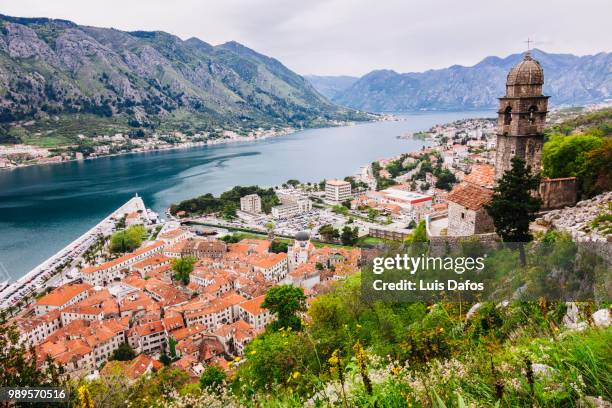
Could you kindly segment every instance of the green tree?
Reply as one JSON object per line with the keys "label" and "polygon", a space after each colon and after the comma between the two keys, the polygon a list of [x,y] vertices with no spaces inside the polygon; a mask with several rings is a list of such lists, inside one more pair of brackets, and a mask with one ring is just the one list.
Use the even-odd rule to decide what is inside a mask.
{"label": "green tree", "polygon": [[230,220],[235,218],[237,214],[237,208],[236,204],[232,203],[226,203],[223,207],[222,211],[222,215],[224,219]]}
{"label": "green tree", "polygon": [[436,188],[445,189],[443,190],[450,191],[452,188],[453,184],[457,181],[455,176],[452,172],[447,169],[444,169],[439,172],[436,175],[438,179],[435,184]]}
{"label": "green tree", "polygon": [[284,253],[288,252],[288,246],[287,242],[285,242],[277,240],[273,240],[270,245],[270,252],[277,253]]}
{"label": "green tree", "polygon": [[114,233],[111,238],[110,246],[111,252],[120,253],[130,252],[138,248],[141,244],[143,240],[147,235],[147,230],[141,225],[134,225],[124,230]]}
{"label": "green tree", "polygon": [[136,353],[132,348],[127,342],[123,342],[113,353],[110,359],[113,360],[123,361],[127,361],[131,360],[136,357]]}
{"label": "green tree", "polygon": [[174,338],[173,336],[169,336],[168,342],[169,348],[169,355],[171,359],[173,359],[177,358],[176,348],[177,342]]}
{"label": "green tree", "polygon": [[[406,238],[406,242],[413,243],[417,243],[428,242],[428,239],[426,229],[426,225],[424,220],[421,220],[416,226],[411,234]],[[409,225],[415,225],[413,220]]]}
{"label": "green tree", "polygon": [[276,315],[276,320],[270,326],[274,332],[282,328],[291,328],[294,330],[300,330],[302,325],[298,313],[306,311],[306,298],[303,289],[292,285],[281,285],[272,288],[267,291],[264,301],[260,307],[269,309],[272,314]]}
{"label": "green tree", "polygon": [[359,231],[358,227],[356,227],[352,228],[348,226],[344,226],[340,237],[342,244],[348,246],[352,246],[356,244],[358,240],[358,231]]}
{"label": "green tree", "polygon": [[530,222],[534,221],[541,206],[541,200],[532,194],[537,190],[540,180],[539,176],[532,174],[530,169],[521,158],[515,156],[512,160],[512,168],[504,173],[495,189],[491,201],[485,205],[485,209],[492,219],[497,233],[504,242],[516,243],[520,254],[521,264],[525,264],[525,255],[523,243],[531,241],[532,237],[529,231]]}
{"label": "green tree", "polygon": [[331,242],[337,239],[340,235],[337,229],[335,229],[331,224],[327,224],[320,227],[318,232],[325,241]]}
{"label": "green tree", "polygon": [[551,136],[549,140],[544,145],[542,153],[543,174],[548,177],[556,178],[558,177],[581,176],[587,170],[588,162],[588,152],[600,147],[603,143],[602,138],[591,134],[582,134],[562,135],[559,134]]}
{"label": "green tree", "polygon": [[227,377],[224,371],[217,366],[213,365],[207,367],[200,377],[199,382],[200,388],[205,389],[211,389],[216,390],[219,386],[225,382]]}
{"label": "green tree", "polygon": [[374,221],[380,214],[380,213],[377,209],[373,208],[369,208],[368,211],[368,218],[370,221]]}
{"label": "green tree", "polygon": [[191,256],[187,256],[173,259],[172,264],[172,268],[175,273],[174,277],[185,285],[188,285],[190,277],[189,276],[192,271],[197,258]]}
{"label": "green tree", "polygon": [[[335,205],[332,209],[333,212],[339,214],[344,215],[348,215],[349,211],[349,210],[346,206],[342,205]],[[350,202],[349,205],[350,207]]]}
{"label": "green tree", "polygon": [[289,185],[294,186],[292,187],[296,188],[301,184],[299,180],[293,179],[291,179],[287,181],[286,184]]}
{"label": "green tree", "polygon": [[172,361],[171,359],[166,352],[163,352],[160,357],[159,360],[163,365],[167,367],[168,366],[170,365]]}

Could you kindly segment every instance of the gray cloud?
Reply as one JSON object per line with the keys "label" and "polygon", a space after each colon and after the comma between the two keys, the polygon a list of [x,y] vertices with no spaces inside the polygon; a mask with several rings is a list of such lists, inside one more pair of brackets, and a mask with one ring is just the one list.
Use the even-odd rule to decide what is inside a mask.
{"label": "gray cloud", "polygon": [[237,0],[202,1],[192,0],[107,0],[101,3],[73,0],[0,0],[0,13],[17,16],[38,16],[68,19],[80,24],[130,30],[163,30],[183,38],[196,37],[213,44],[234,40],[280,60],[293,70],[303,74],[338,74],[361,75],[374,69],[388,68],[403,72],[445,67],[455,64],[472,65],[488,55],[504,56],[525,50],[524,40],[528,37],[536,38],[536,46],[550,52],[566,52],[580,55],[609,51],[612,28],[608,21],[612,6],[609,0],[515,0],[511,2],[484,0]]}

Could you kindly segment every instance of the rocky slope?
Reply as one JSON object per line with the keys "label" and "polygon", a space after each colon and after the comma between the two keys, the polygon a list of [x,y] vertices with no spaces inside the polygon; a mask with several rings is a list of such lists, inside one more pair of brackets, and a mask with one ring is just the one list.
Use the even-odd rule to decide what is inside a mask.
{"label": "rocky slope", "polygon": [[[506,76],[511,67],[522,58],[522,54],[514,54],[505,58],[487,57],[474,66],[468,67],[455,65],[444,69],[430,70],[420,73],[400,73],[390,70],[377,70],[365,75],[349,87],[333,95],[331,100],[345,106],[371,111],[405,111],[425,109],[430,110],[477,109],[493,108],[497,106],[497,97],[503,95]],[[569,54],[551,54],[535,49],[531,54],[542,63],[545,73],[545,94],[550,95],[551,105],[582,104],[604,100],[612,96],[612,53],[603,52],[595,55],[579,57]],[[327,78],[326,82],[310,81],[322,92],[326,92],[331,79]]]}
{"label": "rocky slope", "polygon": [[555,229],[569,232],[574,240],[578,241],[601,242],[612,242],[612,192],[606,192],[590,199],[578,202],[576,206],[551,211],[545,214],[538,222],[551,226]]}
{"label": "rocky slope", "polygon": [[195,38],[184,40],[164,32],[125,32],[113,29],[80,26],[70,21],[39,18],[17,18],[0,15],[0,125],[57,115],[86,113],[105,118],[121,118],[135,126],[152,125],[168,118],[181,119],[194,116],[201,118],[203,123],[222,124],[228,123],[255,126],[270,124],[305,125],[337,119],[343,120],[355,117],[353,111],[336,106],[316,91],[305,79],[288,69],[275,59],[267,57],[234,42],[213,46]]}

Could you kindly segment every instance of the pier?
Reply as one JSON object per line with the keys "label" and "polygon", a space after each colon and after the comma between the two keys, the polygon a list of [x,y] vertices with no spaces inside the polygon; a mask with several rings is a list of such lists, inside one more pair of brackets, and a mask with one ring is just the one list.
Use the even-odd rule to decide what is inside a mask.
{"label": "pier", "polygon": [[[129,200],[93,227],[52,256],[34,268],[16,281],[0,290],[0,309],[5,309],[15,305],[21,300],[32,294],[37,293],[45,289],[53,278],[71,265],[85,253],[100,235],[107,236],[113,232],[116,220],[125,214],[140,211],[144,214],[148,214],[142,197],[136,195]],[[70,265],[64,265],[68,261]]]}

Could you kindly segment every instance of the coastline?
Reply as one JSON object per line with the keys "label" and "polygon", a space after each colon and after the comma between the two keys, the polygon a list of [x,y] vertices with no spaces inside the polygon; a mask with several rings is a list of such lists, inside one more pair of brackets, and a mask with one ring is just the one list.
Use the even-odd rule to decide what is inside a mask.
{"label": "coastline", "polygon": [[165,151],[187,149],[193,148],[226,144],[246,142],[252,142],[264,140],[277,137],[286,136],[307,129],[293,129],[290,131],[276,133],[259,137],[255,136],[245,136],[240,139],[236,138],[229,138],[210,140],[199,142],[185,142],[169,146],[143,150],[137,150],[121,152],[109,154],[97,155],[93,157],[89,157],[80,159],[74,158],[58,161],[40,162],[36,162],[24,164],[6,168],[0,168],[0,171],[11,171],[27,167],[51,165],[56,165],[74,162],[81,162],[111,157],[145,153],[160,151]]}
{"label": "coastline", "polygon": [[162,151],[178,150],[237,143],[252,142],[262,141],[273,138],[287,136],[302,131],[313,129],[330,128],[352,126],[362,123],[368,123],[384,121],[397,121],[401,119],[395,115],[389,115],[385,114],[376,119],[359,122],[354,121],[338,123],[331,123],[325,126],[317,126],[301,128],[294,128],[288,127],[274,133],[261,136],[247,136],[229,137],[196,142],[183,142],[178,144],[153,148],[152,149],[136,150],[107,154],[98,155],[80,159],[74,158],[58,161],[35,162],[8,167],[0,167],[0,172],[5,171],[11,171],[22,168],[37,166],[54,165],[98,159],[111,157]]}
{"label": "coastline", "polygon": [[[319,127],[305,130],[311,130],[316,132],[317,136],[314,141],[327,140],[327,138],[321,139],[318,132],[328,129],[334,134],[340,131],[339,138],[328,139],[330,143],[349,143],[356,149],[351,140],[367,140],[373,142],[371,149],[382,152],[374,154],[367,154],[368,158],[365,160],[354,161],[353,165],[344,169],[338,176],[343,175],[350,174],[371,161],[392,155],[396,152],[400,152],[405,151],[404,141],[398,141],[396,137],[406,131],[406,129],[423,130],[430,128],[434,123],[444,123],[456,119],[448,118],[444,115],[440,117],[434,116],[423,121],[416,120],[414,123],[410,116],[405,117],[401,116],[384,120],[379,119],[374,121],[346,123],[345,126],[337,126]],[[89,184],[78,184],[84,186],[82,191],[78,189],[70,195],[70,205],[77,209],[78,214],[97,214],[98,207],[103,206],[102,202],[111,201],[126,188],[132,193],[135,192],[141,193],[145,199],[149,199],[153,197],[155,201],[161,203],[156,207],[152,206],[153,209],[161,213],[167,207],[166,203],[176,202],[196,195],[194,194],[190,195],[185,193],[178,194],[175,187],[164,184],[165,177],[163,175],[160,179],[143,181],[138,180],[138,186],[134,187],[130,181],[119,178],[115,179],[119,184],[108,183],[108,174],[104,173],[104,175],[97,175],[94,177],[104,177],[105,183],[103,183],[104,188],[117,188],[119,192],[115,194],[100,196],[100,200],[96,199],[95,210],[89,209],[87,203],[93,197],[97,198],[99,194],[97,191],[87,190]],[[0,243],[0,247],[7,248],[7,252],[4,262],[11,272],[10,274],[14,279],[20,276],[22,269],[31,269],[37,264],[31,261],[32,265],[18,266],[18,254],[22,252],[28,253],[29,250],[21,251],[9,250],[8,244],[11,242],[19,242],[26,246],[25,242],[22,238],[24,232],[9,228],[6,237]],[[230,175],[226,174],[226,170],[219,170],[214,167],[213,175],[217,172],[223,173],[223,179],[229,178],[232,181],[227,186],[240,185],[245,179],[263,185],[274,185],[282,180],[275,180],[279,178],[271,173],[263,172],[252,174],[249,169],[244,171],[238,170],[230,172]],[[34,197],[40,197],[40,199],[35,199],[31,204],[30,210],[35,211],[42,206],[46,207],[65,197],[63,191],[52,189],[46,187],[50,180],[45,179],[43,183],[38,185]],[[71,242],[69,241],[79,234],[75,233],[67,234],[62,226],[61,231],[57,231],[59,235],[54,234],[57,227],[51,224],[43,214],[34,218],[42,219],[43,224],[39,226],[35,226],[29,223],[26,229],[36,229],[37,234],[44,239],[52,241],[60,238],[66,242]],[[22,174],[27,178],[37,178],[41,175],[35,172],[28,171],[24,172],[10,173],[8,172],[0,174],[11,178],[7,183],[6,197],[16,200],[21,200],[30,196],[30,192],[22,192],[25,179],[20,179],[19,185],[21,185],[20,190],[10,189],[16,179],[12,175]],[[207,176],[209,172],[204,172],[205,176],[199,173],[193,175],[181,191],[194,189],[201,190],[203,185],[208,189],[220,188],[215,180],[219,177]],[[226,139],[208,143],[212,149],[215,145],[234,146],[239,149],[246,143],[231,143],[234,142],[249,142],[245,145],[256,145],[250,141],[257,141],[272,137],[272,134],[265,137],[253,138],[242,137],[239,139]],[[62,204],[62,209],[58,208],[54,208],[54,217],[57,222],[63,223],[68,219],[72,220],[70,222],[71,228],[75,228],[73,224],[80,224],[80,222],[74,221],[75,213],[72,213],[68,218],[65,209],[68,202]],[[11,206],[8,212],[5,212],[5,219],[11,223],[20,222],[25,218],[31,219],[24,216],[19,212],[18,207]],[[46,244],[36,250],[43,256],[37,263],[42,262],[47,254],[55,253],[57,250],[56,246],[51,244]],[[318,169],[332,167],[332,169],[320,170],[321,174],[316,174],[317,181],[328,176],[331,177],[335,175],[333,168],[338,167],[335,165],[323,165],[318,167]],[[71,174],[73,168],[88,168],[98,167],[90,165],[101,162],[90,162],[88,166],[75,165],[71,165],[64,167],[61,174]],[[266,143],[260,144],[267,154],[272,154],[280,148],[270,147],[278,144],[275,142]],[[188,150],[194,145],[174,145],[172,149],[197,152],[198,150],[206,151],[209,149],[194,149]],[[299,158],[301,153],[294,153],[297,151],[291,149],[287,151],[281,148],[283,156],[268,156],[271,157],[284,157],[284,153],[290,153],[291,157]],[[148,157],[156,157],[159,155],[155,154],[153,155],[127,156],[125,157],[133,157],[138,160],[147,160]],[[306,137],[300,137],[295,140],[304,140],[301,142],[297,141],[296,143],[303,143],[304,147],[312,145],[312,142],[306,140]],[[300,164],[290,164],[289,166],[298,170],[304,167]],[[56,173],[48,168],[44,172],[48,172],[51,178]],[[106,166],[108,173],[112,174],[113,172],[112,166]],[[100,211],[100,218],[107,214],[108,210]],[[326,163],[337,161],[332,157],[328,157]],[[46,192],[49,192],[51,200],[44,199]],[[117,155],[124,155],[128,153],[144,153],[142,152],[124,152]],[[273,183],[266,182],[268,178],[275,178]],[[380,138],[383,134],[386,142],[382,143]],[[166,170],[160,170],[159,174],[166,174]],[[169,172],[175,171],[172,165],[168,171]],[[456,116],[459,118],[464,116],[458,112]],[[297,132],[297,129],[293,132],[285,132],[283,135]],[[299,163],[301,160],[294,160],[290,163]],[[300,179],[302,173],[292,173],[290,174],[297,174]],[[373,146],[384,145],[381,149]],[[344,127],[348,131],[337,130]],[[405,122],[411,122],[411,125],[404,125]],[[88,229],[83,227],[79,233]],[[128,189],[123,183],[130,184]],[[139,170],[147,172],[141,166]],[[241,160],[236,157],[231,160]],[[158,153],[161,154],[166,154],[171,152]],[[157,194],[161,191],[165,192],[162,194]],[[362,151],[363,147],[356,150]],[[280,136],[279,133],[273,137]],[[173,198],[178,195],[182,197]],[[81,182],[85,179],[78,179]],[[239,170],[242,166],[237,166]],[[154,174],[158,174],[156,169]],[[421,111],[418,116],[423,114]],[[91,225],[95,224],[92,220]],[[293,140],[293,137],[287,139]],[[358,155],[349,155],[357,157]],[[220,193],[225,190],[219,190]],[[397,145],[399,142],[402,146]],[[368,147],[366,150],[371,151]],[[112,176],[110,179],[115,180]],[[347,138],[350,134],[351,138]],[[213,180],[211,185],[211,177]],[[238,179],[238,174],[241,174]],[[104,163],[107,161],[100,161]]]}

